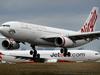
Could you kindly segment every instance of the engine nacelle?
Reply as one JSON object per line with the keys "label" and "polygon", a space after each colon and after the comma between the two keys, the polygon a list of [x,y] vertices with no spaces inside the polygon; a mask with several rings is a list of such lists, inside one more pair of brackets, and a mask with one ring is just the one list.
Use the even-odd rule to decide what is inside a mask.
{"label": "engine nacelle", "polygon": [[73,45],[73,41],[70,39],[66,37],[59,37],[55,39],[55,45],[59,47],[71,47]]}
{"label": "engine nacelle", "polygon": [[5,40],[2,42],[2,46],[7,49],[18,49],[20,47],[19,43],[15,42],[17,41],[8,40],[9,39]]}

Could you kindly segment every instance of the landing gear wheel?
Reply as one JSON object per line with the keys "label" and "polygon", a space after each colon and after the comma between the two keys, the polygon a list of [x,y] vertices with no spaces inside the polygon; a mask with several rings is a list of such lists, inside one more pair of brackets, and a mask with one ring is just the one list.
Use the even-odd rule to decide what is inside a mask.
{"label": "landing gear wheel", "polygon": [[[35,49],[35,45],[31,45],[31,46],[33,50],[33,60],[36,60],[37,56],[37,50]],[[29,53],[32,54],[32,52]]]}
{"label": "landing gear wheel", "polygon": [[40,59],[40,54],[37,54],[37,59]]}
{"label": "landing gear wheel", "polygon": [[60,53],[63,53],[64,51],[63,47],[62,49],[61,47]]}
{"label": "landing gear wheel", "polygon": [[67,55],[67,50],[68,49],[64,48],[64,53],[63,54],[65,58]]}
{"label": "landing gear wheel", "polygon": [[37,55],[37,51],[35,50],[34,49],[33,58],[35,60]]}
{"label": "landing gear wheel", "polygon": [[71,53],[69,52],[67,54],[69,58],[71,55]]}
{"label": "landing gear wheel", "polygon": [[66,56],[70,57],[72,55],[70,54],[72,53],[68,52],[67,48],[61,48],[60,52],[64,54],[63,55],[65,58]]}
{"label": "landing gear wheel", "polygon": [[31,49],[30,54],[30,55],[34,55],[32,54],[34,53]]}

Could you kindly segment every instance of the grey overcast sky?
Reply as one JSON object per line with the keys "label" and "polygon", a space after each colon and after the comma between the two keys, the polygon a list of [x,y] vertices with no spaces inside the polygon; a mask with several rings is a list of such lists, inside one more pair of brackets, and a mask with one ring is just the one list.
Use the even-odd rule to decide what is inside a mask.
{"label": "grey overcast sky", "polygon": [[[20,21],[32,23],[45,25],[53,27],[68,29],[74,30],[76,31],[80,29],[80,27],[81,27],[88,16],[90,11],[91,11],[92,7],[95,6],[100,8],[100,0],[0,0],[0,24],[1,24],[7,21]],[[86,49],[100,49],[100,40],[96,40],[98,41],[93,41],[93,42],[84,46],[82,46]],[[96,30],[100,30],[100,15],[99,13],[96,28]],[[100,13],[100,11],[98,12]]]}

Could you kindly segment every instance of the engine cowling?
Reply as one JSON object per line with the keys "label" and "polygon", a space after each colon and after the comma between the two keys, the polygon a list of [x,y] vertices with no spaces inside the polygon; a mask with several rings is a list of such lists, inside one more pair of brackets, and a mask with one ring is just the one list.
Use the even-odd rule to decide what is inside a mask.
{"label": "engine cowling", "polygon": [[73,45],[73,41],[70,39],[66,37],[57,37],[55,40],[55,45],[59,47],[71,47]]}
{"label": "engine cowling", "polygon": [[7,40],[2,41],[2,46],[7,49],[18,49],[20,47],[19,43],[15,42],[17,41],[12,41],[7,39]]}

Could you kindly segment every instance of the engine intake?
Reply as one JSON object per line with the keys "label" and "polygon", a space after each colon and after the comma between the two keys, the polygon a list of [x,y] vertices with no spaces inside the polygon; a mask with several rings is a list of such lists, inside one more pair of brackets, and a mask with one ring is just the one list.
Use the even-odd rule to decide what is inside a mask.
{"label": "engine intake", "polygon": [[2,43],[2,46],[7,49],[18,49],[20,47],[19,43],[15,42],[16,41],[11,41],[7,39],[8,40],[4,40]]}
{"label": "engine intake", "polygon": [[70,39],[66,37],[57,37],[55,40],[55,45],[61,47],[69,47],[73,45],[73,41]]}

